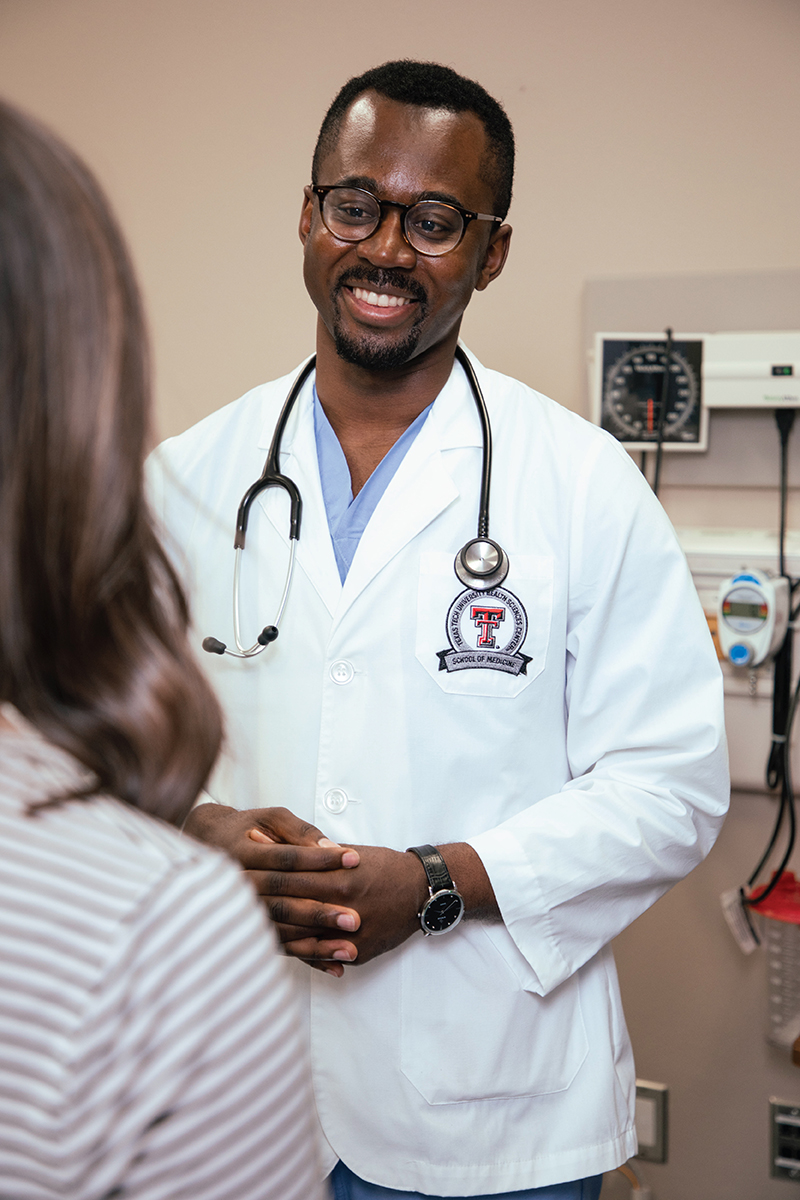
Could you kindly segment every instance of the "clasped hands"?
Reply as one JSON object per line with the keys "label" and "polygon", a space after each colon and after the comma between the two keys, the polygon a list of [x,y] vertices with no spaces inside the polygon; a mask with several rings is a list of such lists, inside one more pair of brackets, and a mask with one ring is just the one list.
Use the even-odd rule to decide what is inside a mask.
{"label": "clasped hands", "polygon": [[424,871],[416,856],[379,846],[342,847],[283,807],[241,811],[209,802],[192,810],[184,830],[199,840],[216,845],[238,860],[267,908],[285,952],[331,974],[342,976],[345,963],[364,963],[403,942],[420,927],[417,915],[428,893]]}

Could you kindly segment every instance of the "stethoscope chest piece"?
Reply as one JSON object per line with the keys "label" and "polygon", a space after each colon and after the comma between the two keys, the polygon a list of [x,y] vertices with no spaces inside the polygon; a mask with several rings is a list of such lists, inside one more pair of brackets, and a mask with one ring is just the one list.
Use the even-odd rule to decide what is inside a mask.
{"label": "stethoscope chest piece", "polygon": [[457,577],[468,588],[480,591],[487,591],[501,585],[507,576],[509,569],[509,562],[507,554],[497,543],[487,537],[479,537],[468,542],[457,554],[454,565]]}

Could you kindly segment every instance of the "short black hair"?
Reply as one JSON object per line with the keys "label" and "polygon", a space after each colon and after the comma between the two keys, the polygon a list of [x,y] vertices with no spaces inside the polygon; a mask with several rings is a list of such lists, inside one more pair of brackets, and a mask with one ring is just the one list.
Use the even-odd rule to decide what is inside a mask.
{"label": "short black hair", "polygon": [[365,92],[370,90],[399,103],[454,112],[472,112],[482,121],[489,143],[491,159],[486,178],[494,192],[495,215],[505,218],[511,201],[514,165],[514,138],[511,124],[503,107],[478,83],[441,64],[404,59],[385,63],[349,80],[339,91],[326,113],[318,136],[312,163],[312,183],[319,183],[318,173],[321,162],[335,147],[344,117],[351,103]]}

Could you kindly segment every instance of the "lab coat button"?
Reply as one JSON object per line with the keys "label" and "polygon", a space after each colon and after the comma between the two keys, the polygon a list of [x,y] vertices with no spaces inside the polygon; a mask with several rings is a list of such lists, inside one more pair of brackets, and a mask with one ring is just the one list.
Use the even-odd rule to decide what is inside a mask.
{"label": "lab coat button", "polygon": [[336,683],[342,685],[346,684],[352,681],[355,672],[351,663],[345,660],[340,660],[332,664],[330,668],[330,675],[332,680]]}
{"label": "lab coat button", "polygon": [[348,804],[348,798],[346,793],[342,789],[334,788],[327,791],[323,798],[323,804],[328,811],[335,814],[341,813]]}

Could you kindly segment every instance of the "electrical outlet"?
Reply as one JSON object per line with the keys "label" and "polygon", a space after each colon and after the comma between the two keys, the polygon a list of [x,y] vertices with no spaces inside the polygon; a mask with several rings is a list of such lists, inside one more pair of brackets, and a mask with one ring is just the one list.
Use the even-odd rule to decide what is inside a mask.
{"label": "electrical outlet", "polygon": [[636,1101],[635,1118],[638,1141],[638,1150],[637,1157],[647,1161],[663,1163],[667,1161],[668,1121],[668,1089],[666,1085],[646,1080],[636,1080]]}
{"label": "electrical outlet", "polygon": [[771,1177],[800,1180],[800,1105],[791,1105],[772,1099],[770,1103],[771,1143]]}

